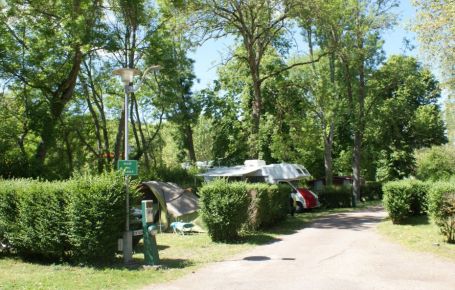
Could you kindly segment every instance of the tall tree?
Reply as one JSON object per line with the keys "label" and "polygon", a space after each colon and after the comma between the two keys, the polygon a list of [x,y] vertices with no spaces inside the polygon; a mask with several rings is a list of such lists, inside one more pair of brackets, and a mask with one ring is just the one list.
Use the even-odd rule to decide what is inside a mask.
{"label": "tall tree", "polygon": [[4,45],[3,56],[0,60],[2,75],[17,83],[23,84],[27,88],[23,94],[27,94],[32,90],[38,92],[37,98],[33,102],[41,104],[35,108],[40,111],[39,127],[35,125],[39,133],[41,140],[36,150],[36,159],[39,171],[41,170],[49,148],[55,143],[55,128],[59,122],[63,112],[72,98],[81,64],[85,54],[91,50],[100,46],[104,39],[102,35],[103,29],[100,23],[101,8],[101,2],[88,0],[68,1],[63,0],[50,2],[46,1],[27,1],[11,0],[6,2],[2,8],[0,16],[0,24]]}
{"label": "tall tree", "polygon": [[[273,72],[268,72],[263,70],[262,64],[265,54],[272,48],[280,48],[286,41],[281,41],[294,9],[292,8],[298,5],[301,1],[263,0],[248,0],[244,1],[226,0],[202,0],[195,1],[194,8],[198,13],[196,19],[210,33],[214,33],[216,37],[222,35],[232,35],[238,39],[244,50],[244,54],[234,54],[234,56],[244,62],[248,67],[251,80],[251,92],[252,98],[251,105],[251,126],[249,139],[250,157],[257,158],[260,152],[259,131],[261,119],[263,112],[263,84],[265,80],[290,68],[291,67],[282,68]],[[300,65],[300,63],[296,63],[292,66]]]}
{"label": "tall tree", "polygon": [[351,131],[353,142],[353,160],[352,164],[353,176],[353,194],[355,198],[359,198],[360,194],[361,160],[365,128],[374,103],[375,99],[368,99],[368,83],[369,73],[381,60],[381,48],[380,33],[391,26],[394,22],[394,17],[389,10],[396,5],[396,1],[392,0],[380,1],[352,0],[346,1],[334,0],[326,2],[321,2],[322,11],[328,12],[319,26],[325,40],[324,45],[333,49],[335,55],[341,66],[341,70],[344,80],[344,88],[343,92],[346,97],[349,110]]}

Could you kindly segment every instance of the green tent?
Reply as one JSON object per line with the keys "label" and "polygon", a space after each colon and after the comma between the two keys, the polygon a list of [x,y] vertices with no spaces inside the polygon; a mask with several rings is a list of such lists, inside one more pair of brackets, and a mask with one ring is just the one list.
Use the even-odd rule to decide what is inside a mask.
{"label": "green tent", "polygon": [[198,216],[198,197],[188,190],[183,189],[174,183],[154,181],[147,181],[140,184],[140,190],[143,194],[143,199],[149,199],[154,201],[158,206],[156,211],[159,224],[161,225],[163,230],[166,230],[172,222],[176,221],[187,222],[193,222]]}

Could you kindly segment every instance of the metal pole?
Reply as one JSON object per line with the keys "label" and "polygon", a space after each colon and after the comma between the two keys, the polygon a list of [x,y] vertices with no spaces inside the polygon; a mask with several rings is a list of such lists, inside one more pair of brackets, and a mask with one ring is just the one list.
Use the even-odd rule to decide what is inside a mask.
{"label": "metal pole", "polygon": [[[128,139],[129,132],[128,119],[128,101],[129,85],[125,85],[125,89],[124,108],[125,121],[124,123],[125,127],[124,128],[125,132],[124,139],[124,160],[129,160]],[[126,226],[125,228],[128,233],[129,229],[129,197],[128,180],[128,176],[125,176],[126,192],[126,209],[127,213],[126,218]]]}
{"label": "metal pole", "polygon": [[[123,239],[123,254],[124,262],[127,263],[131,262],[132,258],[132,234],[130,231],[130,212],[129,207],[130,209],[129,200],[129,177],[125,176],[126,205],[126,218],[125,231]],[[124,118],[125,116],[124,122],[125,126],[124,129],[125,133],[124,138],[124,160],[128,160],[129,151],[128,148],[128,133],[129,135],[128,126],[128,101],[129,85],[125,85],[124,111]]]}

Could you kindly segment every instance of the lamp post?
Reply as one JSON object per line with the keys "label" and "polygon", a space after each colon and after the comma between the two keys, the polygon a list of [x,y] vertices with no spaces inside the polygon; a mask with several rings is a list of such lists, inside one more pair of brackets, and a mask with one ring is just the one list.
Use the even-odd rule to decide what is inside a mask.
{"label": "lamp post", "polygon": [[[113,71],[113,74],[120,76],[121,80],[124,85],[125,94],[124,99],[124,160],[128,160],[129,155],[128,140],[128,136],[129,132],[128,127],[128,98],[129,94],[132,90],[132,86],[129,85],[133,83],[134,76],[139,75],[140,71],[136,69],[128,68],[121,68]],[[126,205],[126,216],[125,231],[123,235],[123,242],[122,246],[123,256],[124,263],[128,263],[132,261],[132,233],[130,230],[130,216],[129,193],[129,176],[125,174]]]}
{"label": "lamp post", "polygon": [[[112,74],[120,76],[122,82],[124,86],[125,93],[124,102],[124,159],[125,161],[129,160],[129,156],[128,135],[129,131],[128,126],[128,100],[129,94],[138,90],[141,84],[143,79],[149,70],[153,70],[155,72],[160,70],[160,66],[155,65],[150,67],[145,71],[143,75],[140,83],[135,87],[129,84],[133,83],[134,76],[138,76],[142,73],[138,70],[133,68],[122,68],[114,70]],[[132,252],[133,254],[132,239],[133,235],[130,229],[130,215],[129,192],[129,176],[125,174],[126,206],[126,216],[125,231],[123,235],[123,244],[122,246],[124,263],[128,263],[132,261]]]}

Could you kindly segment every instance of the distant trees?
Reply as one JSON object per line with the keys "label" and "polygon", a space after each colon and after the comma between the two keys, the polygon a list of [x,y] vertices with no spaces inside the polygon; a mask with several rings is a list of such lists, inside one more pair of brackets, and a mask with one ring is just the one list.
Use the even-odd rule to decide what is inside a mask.
{"label": "distant trees", "polygon": [[[385,180],[400,178],[414,173],[414,150],[446,142],[443,124],[437,102],[440,97],[439,85],[433,76],[415,58],[395,56],[384,61],[381,33],[394,24],[393,8],[396,1],[333,0],[327,1],[242,1],[220,0],[176,1],[78,1],[60,0],[51,5],[46,2],[7,0],[0,3],[0,83],[3,87],[0,97],[0,175],[5,176],[28,176],[65,179],[83,168],[99,172],[115,167],[116,161],[124,157],[123,138],[125,121],[130,125],[131,157],[138,160],[145,175],[165,166],[175,166],[184,161],[213,160],[215,165],[235,165],[249,158],[260,158],[270,162],[292,162],[304,164],[315,177],[325,177],[329,185],[334,174],[354,175],[354,190],[358,197],[360,176]],[[195,77],[190,52],[208,38],[217,38],[230,35],[233,41],[229,57],[218,70],[219,79],[200,91],[194,91]],[[144,77],[141,90],[131,94],[130,108],[122,108],[123,89],[111,74],[115,67],[132,67],[144,70],[155,64],[161,65],[161,71]],[[305,52],[294,50],[293,42],[302,40]],[[130,118],[124,120],[126,109]]]}

